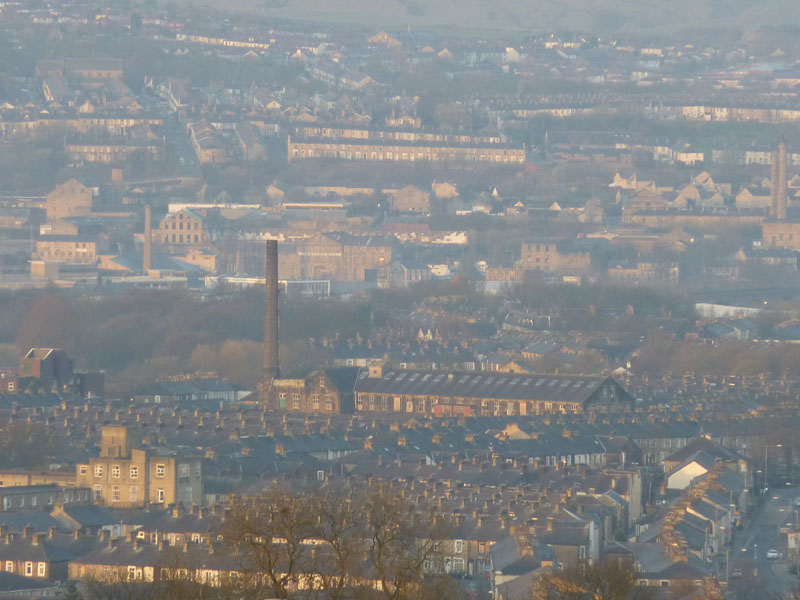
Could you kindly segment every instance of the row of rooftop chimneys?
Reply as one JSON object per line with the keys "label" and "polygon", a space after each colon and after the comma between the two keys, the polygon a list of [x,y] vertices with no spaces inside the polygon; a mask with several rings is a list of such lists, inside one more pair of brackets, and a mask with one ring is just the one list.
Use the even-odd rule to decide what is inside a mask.
{"label": "row of rooftop chimneys", "polygon": [[[36,546],[40,545],[45,538],[45,534],[41,533],[34,533],[34,528],[30,524],[22,529],[22,538],[31,540],[32,545]],[[6,545],[10,544],[17,539],[15,534],[10,532],[8,525],[0,525],[0,536],[4,541]],[[55,535],[55,527],[50,527],[48,531],[47,538],[52,539]],[[76,530],[76,537],[78,535]]]}

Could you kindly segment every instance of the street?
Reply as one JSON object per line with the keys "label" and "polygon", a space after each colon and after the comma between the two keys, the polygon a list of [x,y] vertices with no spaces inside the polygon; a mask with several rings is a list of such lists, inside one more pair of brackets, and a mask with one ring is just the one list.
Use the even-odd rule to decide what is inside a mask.
{"label": "street", "polygon": [[[788,571],[790,564],[786,554],[786,537],[779,532],[780,525],[794,519],[792,512],[794,510],[793,501],[800,493],[800,489],[793,487],[777,490],[772,488],[768,494],[768,498],[754,515],[749,525],[736,533],[733,546],[730,551],[729,589],[739,597],[750,597],[749,591],[757,591],[762,596],[779,595],[798,590],[799,579]],[[778,550],[781,554],[780,559],[767,559],[767,550]],[[741,572],[741,576],[737,577],[730,576],[737,570]],[[725,579],[724,571],[719,579]]]}

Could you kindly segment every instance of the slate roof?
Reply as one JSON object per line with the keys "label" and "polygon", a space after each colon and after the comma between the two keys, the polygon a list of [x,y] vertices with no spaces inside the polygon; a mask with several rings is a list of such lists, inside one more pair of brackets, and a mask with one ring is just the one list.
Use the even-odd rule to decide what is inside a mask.
{"label": "slate roof", "polygon": [[722,514],[722,511],[721,511],[711,504],[702,500],[694,502],[691,506],[692,510],[696,512],[703,517],[712,521],[716,521]]}
{"label": "slate roof", "polygon": [[[172,271],[178,271],[192,273],[206,273],[203,269],[197,265],[186,262],[175,256],[158,252],[153,252],[151,260],[151,267],[153,270]],[[143,248],[129,250],[122,254],[115,257],[113,261],[122,267],[131,271],[137,272],[142,269],[143,261]]]}
{"label": "slate roof", "polygon": [[37,590],[43,590],[55,587],[54,583],[44,580],[31,577],[27,577],[3,571],[0,571],[0,592],[11,592]]}
{"label": "slate roof", "polygon": [[22,532],[25,527],[32,526],[34,533],[47,533],[52,526],[58,529],[64,529],[64,524],[54,518],[47,511],[37,511],[35,512],[20,512],[0,513],[0,525],[5,526],[9,532]]}
{"label": "slate roof", "polygon": [[184,548],[166,546],[162,551],[157,545],[138,540],[134,543],[124,540],[116,540],[110,543],[106,543],[97,549],[72,561],[79,564],[87,564],[117,566],[160,566],[184,563],[198,569],[216,569],[226,571],[237,571],[242,569],[245,560],[237,556],[235,551],[220,544],[214,544],[212,552],[208,545],[191,543]]}
{"label": "slate roof", "polygon": [[505,568],[511,565],[521,558],[522,555],[520,551],[518,540],[516,536],[507,536],[491,546],[490,551],[492,566],[495,571],[504,571]]}
{"label": "slate roof", "polygon": [[[103,507],[92,505],[65,505],[62,510],[67,516],[79,524],[80,527],[99,527],[119,523],[119,519],[112,513]],[[65,523],[72,529],[72,523],[67,519],[60,519],[58,514],[56,518]]]}
{"label": "slate roof", "polygon": [[698,528],[689,517],[692,515],[685,515],[684,518],[675,525],[675,530],[681,534],[689,547],[695,550],[701,550],[704,548],[706,539],[705,530]]}
{"label": "slate roof", "polygon": [[325,368],[323,371],[333,383],[340,392],[345,393],[353,393],[361,369],[353,367],[342,367],[340,368]]}
{"label": "slate roof", "polygon": [[446,373],[438,371],[406,370],[388,369],[381,378],[368,376],[367,372],[360,373],[356,388],[358,393],[375,394],[443,396],[483,399],[524,400],[585,403],[605,382],[614,380],[602,376],[495,374],[479,372],[462,372]]}
{"label": "slate roof", "polygon": [[695,454],[701,451],[715,459],[730,461],[737,461],[742,458],[739,454],[703,436],[700,436],[682,448],[674,452],[665,458],[664,461],[683,463]]}
{"label": "slate roof", "polygon": [[11,560],[18,560],[37,562],[48,562],[53,563],[66,562],[74,558],[74,554],[63,548],[54,544],[48,539],[43,539],[36,545],[33,544],[31,538],[20,536],[15,536],[10,540],[6,540],[0,544],[0,561]]}
{"label": "slate roof", "polygon": [[731,491],[737,494],[741,494],[745,488],[744,478],[737,473],[736,473],[727,469],[718,474],[716,481],[726,489]]}
{"label": "slate roof", "polygon": [[179,533],[204,533],[213,531],[219,528],[220,521],[220,517],[216,515],[205,512],[202,517],[198,514],[194,513],[183,513],[176,517],[171,513],[164,516],[160,519],[144,525],[140,530],[146,532]]}
{"label": "slate roof", "polygon": [[647,573],[643,576],[650,578],[667,579],[688,579],[693,580],[702,579],[708,576],[710,572],[695,561],[691,560],[686,562],[680,562],[674,563],[664,569],[653,574]]}
{"label": "slate roof", "polygon": [[40,484],[42,485],[18,486],[12,486],[0,488],[0,496],[6,497],[4,496],[24,495],[36,493],[52,492],[56,492],[61,488],[56,484]]}

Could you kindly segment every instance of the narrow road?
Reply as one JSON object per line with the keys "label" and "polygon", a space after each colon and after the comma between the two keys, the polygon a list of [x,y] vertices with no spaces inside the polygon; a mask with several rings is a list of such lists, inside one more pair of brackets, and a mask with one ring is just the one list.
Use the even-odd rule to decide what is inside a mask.
{"label": "narrow road", "polygon": [[[792,520],[793,501],[800,493],[800,488],[793,487],[779,490],[771,489],[768,498],[753,517],[749,525],[736,533],[734,543],[730,553],[730,575],[737,571],[741,571],[741,577],[730,577],[729,588],[735,597],[745,597],[750,595],[741,593],[755,588],[761,591],[765,597],[772,595],[781,595],[797,591],[800,587],[800,580],[789,572],[789,565],[786,555],[786,536],[779,531],[780,525]],[[768,550],[776,550],[781,553],[780,559],[767,559]]]}

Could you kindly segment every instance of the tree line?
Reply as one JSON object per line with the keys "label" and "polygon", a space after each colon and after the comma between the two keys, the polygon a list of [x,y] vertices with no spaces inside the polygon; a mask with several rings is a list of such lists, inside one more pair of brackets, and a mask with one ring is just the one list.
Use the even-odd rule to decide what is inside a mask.
{"label": "tree line", "polygon": [[356,490],[326,485],[314,490],[297,490],[282,484],[274,484],[260,494],[234,499],[215,535],[214,547],[223,571],[211,577],[190,552],[166,551],[153,582],[130,581],[124,576],[86,580],[81,586],[85,600],[105,600],[151,598],[227,600],[272,598],[281,600],[310,599],[345,600],[422,600],[459,597],[459,583],[449,576],[441,564],[442,549],[449,530],[449,524],[435,515],[433,507],[418,509],[388,485],[382,484]]}

